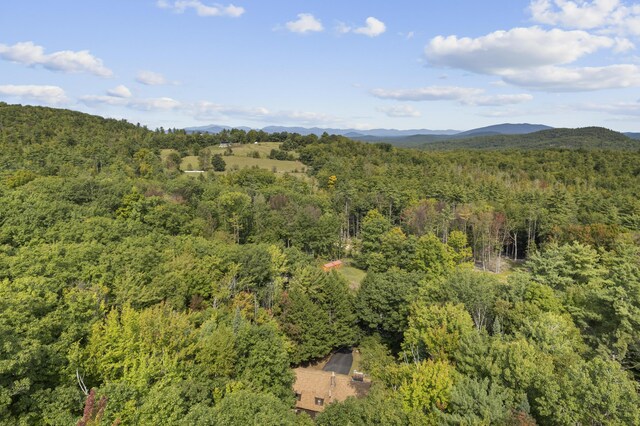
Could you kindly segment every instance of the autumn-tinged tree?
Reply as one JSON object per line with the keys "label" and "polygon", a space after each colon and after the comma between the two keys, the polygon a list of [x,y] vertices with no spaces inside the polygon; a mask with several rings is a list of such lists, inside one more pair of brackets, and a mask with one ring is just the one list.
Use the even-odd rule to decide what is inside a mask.
{"label": "autumn-tinged tree", "polygon": [[457,255],[453,248],[443,243],[433,234],[426,234],[418,239],[415,245],[415,255],[412,262],[413,268],[420,271],[425,272],[434,277],[443,276],[452,270],[456,263]]}
{"label": "autumn-tinged tree", "polygon": [[239,192],[228,192],[221,195],[217,201],[222,222],[226,224],[228,228],[233,234],[235,242],[238,243],[241,241],[242,232],[247,230],[250,224],[251,212],[251,199],[247,194]]}
{"label": "autumn-tinged tree", "polygon": [[[67,110],[0,103],[0,424],[21,425],[97,423],[196,425],[235,424],[308,424],[308,418],[294,416],[291,366],[325,356],[336,347],[358,345],[362,369],[375,381],[369,396],[326,407],[317,424],[639,424],[637,381],[640,374],[640,262],[637,233],[640,229],[640,153],[632,140],[603,129],[555,130],[521,138],[511,150],[491,149],[513,140],[504,135],[458,142],[480,144],[472,151],[432,142],[422,149],[397,149],[390,144],[367,144],[336,135],[304,136],[296,133],[231,130],[210,134],[147,127]],[[184,156],[203,156],[221,142],[235,143],[235,155],[251,151],[242,144],[271,141],[277,158],[299,158],[305,175],[250,168],[191,176],[177,171]],[[318,265],[348,255],[367,275],[349,268],[325,274]],[[563,149],[546,149],[541,145],[562,137]],[[477,272],[482,266],[491,271],[512,267],[508,275]],[[96,389],[87,399],[87,387]]]}
{"label": "autumn-tinged tree", "polygon": [[414,411],[428,416],[433,419],[437,410],[444,410],[448,405],[455,380],[455,368],[445,361],[436,361],[428,360],[418,363],[408,379],[404,381],[399,391],[402,396],[405,409],[410,412]]}
{"label": "autumn-tinged tree", "polygon": [[428,305],[424,303],[418,303],[412,306],[408,321],[408,327],[405,332],[402,346],[406,356],[418,362],[426,359],[445,360],[453,356],[459,347],[461,339],[473,332],[473,322],[463,305],[454,305],[450,303],[443,305]]}

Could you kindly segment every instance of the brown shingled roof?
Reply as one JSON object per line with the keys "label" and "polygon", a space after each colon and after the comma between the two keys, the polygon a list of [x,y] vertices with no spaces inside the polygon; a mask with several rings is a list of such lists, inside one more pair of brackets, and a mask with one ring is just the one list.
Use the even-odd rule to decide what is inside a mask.
{"label": "brown shingled roof", "polygon": [[329,271],[328,270],[341,267],[343,263],[341,260],[337,260],[330,262],[323,265],[323,268],[325,271]]}
{"label": "brown shingled roof", "polygon": [[[369,381],[360,382],[352,381],[351,376],[338,374],[331,372],[306,368],[296,368],[294,371],[296,375],[296,381],[293,387],[298,397],[296,404],[296,408],[315,412],[323,411],[325,406],[333,402],[338,402],[343,401],[351,396],[360,397],[366,395],[371,385]],[[317,404],[317,399],[322,399],[322,405]]]}

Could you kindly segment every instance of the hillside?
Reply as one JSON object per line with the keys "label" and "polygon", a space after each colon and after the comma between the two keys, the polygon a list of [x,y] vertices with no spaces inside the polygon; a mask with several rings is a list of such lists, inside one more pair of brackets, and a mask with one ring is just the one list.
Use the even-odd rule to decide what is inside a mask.
{"label": "hillside", "polygon": [[631,150],[640,148],[640,142],[632,139],[621,133],[598,127],[588,127],[576,129],[550,129],[522,135],[499,135],[479,136],[470,138],[442,140],[423,144],[422,148],[429,150],[474,149],[486,149],[490,150],[503,149],[544,149],[548,148],[563,149],[598,149]]}
{"label": "hillside", "polygon": [[493,125],[474,129],[459,133],[454,136],[457,138],[468,137],[472,136],[491,135],[501,134],[508,135],[528,134],[544,130],[552,129],[552,127],[544,125],[524,123],[515,124],[509,123],[505,123],[503,124]]}
{"label": "hillside", "polygon": [[627,132],[623,134],[632,139],[640,140],[640,133],[636,132]]}
{"label": "hillside", "polygon": [[426,143],[449,140],[481,136],[507,135],[526,134],[553,128],[544,125],[523,123],[518,124],[504,123],[469,130],[462,132],[443,132],[439,133],[435,132],[419,132],[409,133],[398,135],[374,136],[370,132],[364,131],[360,133],[348,134],[343,135],[352,139],[367,142],[377,143],[380,142],[389,143],[397,147],[412,148],[419,148]]}
{"label": "hillside", "polygon": [[115,158],[128,156],[145,142],[152,133],[148,129],[122,121],[91,115],[69,110],[42,107],[11,105],[0,102],[0,164],[2,170],[26,168],[43,173],[55,173],[64,164],[83,167],[88,170],[101,168],[113,163]]}
{"label": "hillside", "polygon": [[[153,130],[121,120],[110,119],[71,110],[29,106],[11,105],[0,102],[0,172],[24,169],[42,175],[55,175],[64,171],[99,172],[104,169],[112,168],[132,175],[144,170],[149,173],[168,169],[172,172],[177,172],[181,163],[191,164],[191,169],[202,169],[199,156],[204,149],[209,149],[211,155],[225,152],[218,144],[228,141],[228,136],[215,134],[188,134],[182,130]],[[276,169],[282,172],[303,170],[303,165],[296,161],[284,161],[267,158],[270,150],[275,149],[288,138],[288,134],[280,135],[273,142],[270,135],[262,132],[250,140],[244,130],[232,132],[233,141],[241,148],[227,158],[228,168],[239,169],[247,167],[257,167],[270,170]],[[161,156],[161,150],[171,149],[178,158],[173,157],[169,164]],[[205,160],[204,170],[210,167],[208,156],[204,156]],[[254,145],[254,142],[264,142],[262,146]]]}
{"label": "hillside", "polygon": [[[397,148],[387,143],[367,144],[339,136],[227,131],[223,136],[156,130],[71,111],[0,105],[0,112],[0,425],[288,425],[395,424],[399,426],[438,424],[602,424],[595,417],[617,424],[639,423],[640,325],[640,151],[602,150],[460,150],[440,152]],[[298,366],[314,367],[340,348],[358,348],[352,366],[376,381],[369,395],[323,403],[315,419],[294,412],[297,398],[318,397],[314,388],[297,387]],[[187,175],[180,167],[213,165],[213,157],[239,166]],[[279,167],[297,161],[305,167],[304,180]],[[340,259],[343,269],[324,269],[326,262]],[[556,420],[557,406],[569,407],[561,422]],[[613,138],[602,129],[591,129],[587,134]],[[436,389],[439,400],[426,399],[425,390]],[[233,145],[220,147],[221,137],[233,139]]]}

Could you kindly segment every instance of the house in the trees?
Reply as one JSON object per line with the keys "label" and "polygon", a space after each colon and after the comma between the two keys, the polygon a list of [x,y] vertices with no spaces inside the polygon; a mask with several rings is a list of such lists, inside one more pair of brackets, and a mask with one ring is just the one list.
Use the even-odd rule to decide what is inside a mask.
{"label": "house in the trees", "polygon": [[293,387],[296,395],[296,410],[306,412],[313,418],[318,413],[323,411],[328,404],[335,402],[340,402],[346,400],[349,396],[360,397],[365,396],[368,392],[371,385],[370,381],[361,376],[354,376],[339,374],[329,371],[318,370],[311,368],[298,368],[294,370],[296,376],[296,380]]}
{"label": "house in the trees", "polygon": [[342,268],[343,262],[340,260],[337,260],[330,262],[323,265],[323,269],[325,272],[329,271],[333,269],[339,269],[341,266]]}

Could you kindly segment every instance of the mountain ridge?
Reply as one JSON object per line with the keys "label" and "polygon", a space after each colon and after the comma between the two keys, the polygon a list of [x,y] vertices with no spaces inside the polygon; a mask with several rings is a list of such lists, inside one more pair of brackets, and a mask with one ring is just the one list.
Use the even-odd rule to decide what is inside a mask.
{"label": "mountain ridge", "polygon": [[527,134],[539,131],[552,129],[553,127],[541,124],[519,123],[516,124],[512,123],[504,123],[473,129],[456,134],[456,137],[468,136],[484,134]]}
{"label": "mountain ridge", "polygon": [[[347,128],[343,129],[337,128],[311,127],[289,126],[279,126],[272,125],[259,128],[254,128],[252,130],[264,131],[268,133],[277,133],[281,132],[298,133],[304,136],[315,133],[318,137],[324,133],[350,137],[349,135],[356,137],[363,137],[367,136],[378,137],[397,137],[408,136],[417,134],[452,135],[462,132],[458,130],[448,129],[442,130],[420,129],[411,129],[405,130],[380,128],[364,130],[352,128]],[[212,125],[193,127],[186,127],[185,131],[189,132],[218,133],[223,130],[230,130],[234,128],[247,131],[252,129],[246,126],[234,127],[223,125],[212,124]]]}
{"label": "mountain ridge", "polygon": [[452,138],[445,140],[432,140],[424,139],[421,147],[414,143],[414,147],[429,150],[449,150],[464,149],[487,150],[516,149],[617,149],[628,150],[640,148],[640,140],[631,138],[625,134],[601,127],[593,126],[573,129],[567,128],[552,128],[526,134],[518,134],[478,135],[470,137]]}
{"label": "mountain ridge", "polygon": [[[325,133],[349,137],[354,139],[365,140],[379,138],[398,138],[419,135],[427,135],[448,137],[455,136],[459,137],[484,134],[488,135],[495,134],[525,134],[543,130],[551,129],[552,127],[540,124],[520,123],[503,123],[463,131],[450,129],[441,130],[425,129],[408,129],[404,130],[381,128],[367,129],[310,127],[292,126],[278,126],[272,125],[253,129],[269,133],[277,133],[281,132],[298,133],[305,136],[311,134],[319,136]],[[218,133],[224,130],[238,129],[248,131],[252,129],[246,126],[234,127],[223,125],[213,124],[211,125],[184,128],[186,132]]]}

